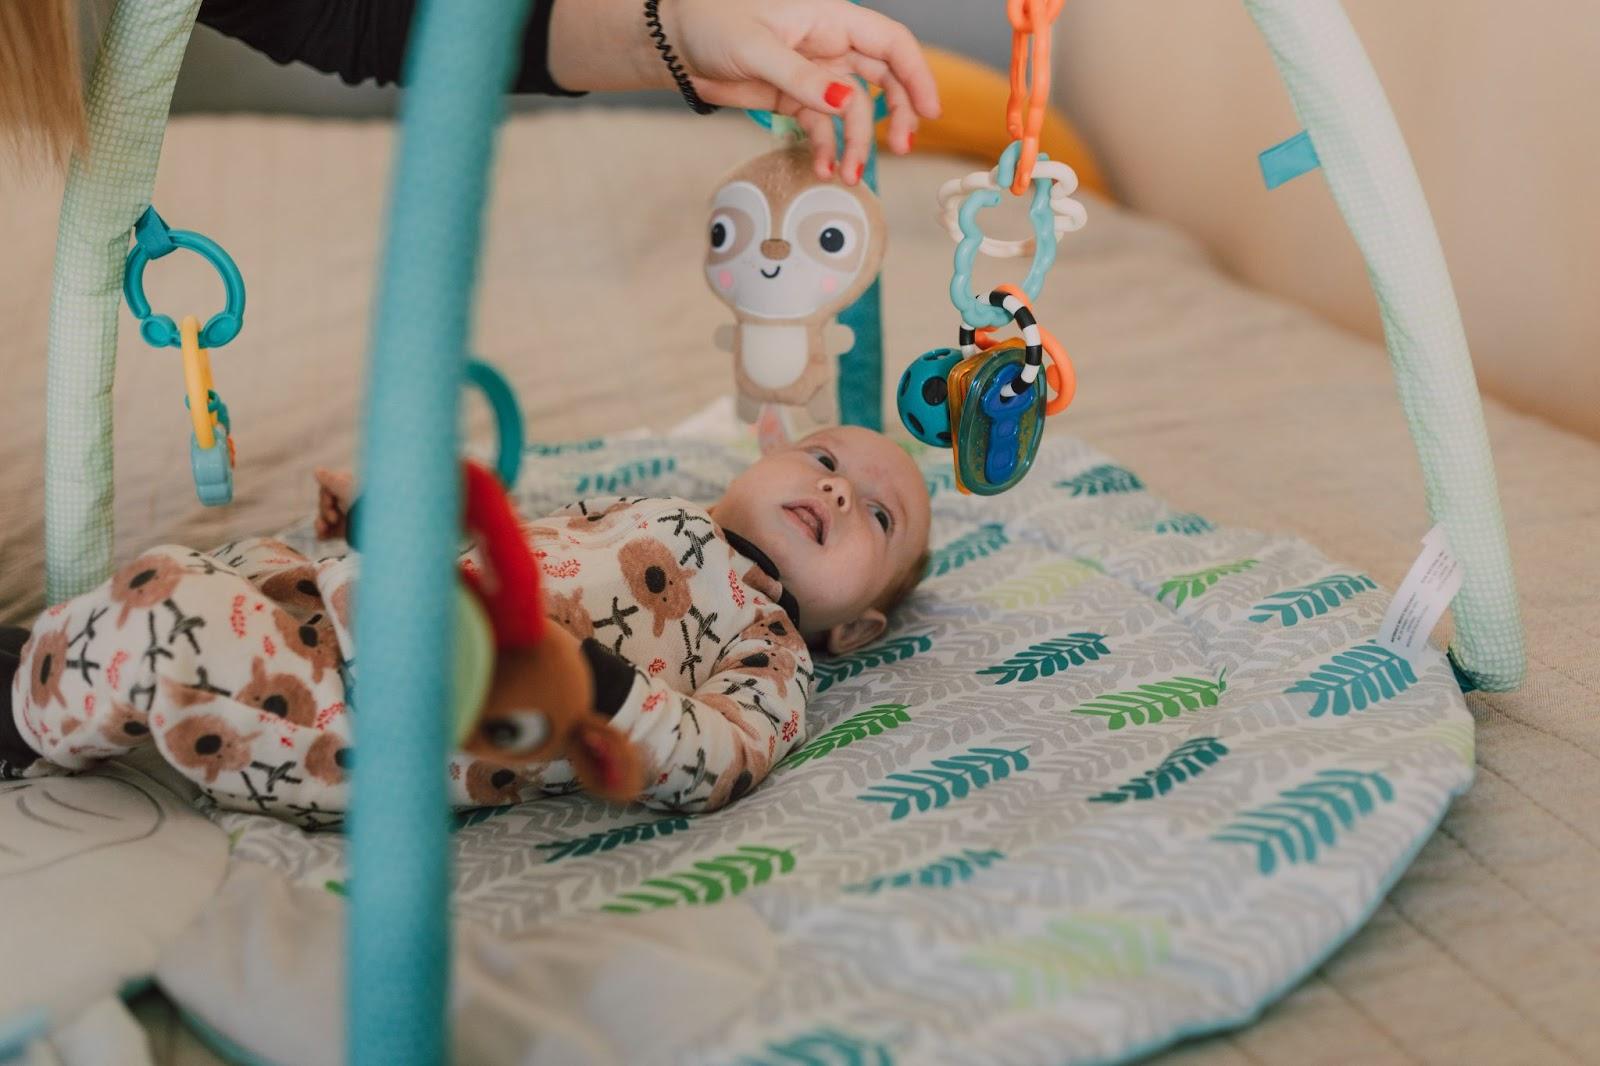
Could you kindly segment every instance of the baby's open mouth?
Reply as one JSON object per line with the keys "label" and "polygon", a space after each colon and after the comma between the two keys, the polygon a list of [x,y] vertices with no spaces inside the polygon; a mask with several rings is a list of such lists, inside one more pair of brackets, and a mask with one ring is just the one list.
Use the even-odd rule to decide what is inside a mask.
{"label": "baby's open mouth", "polygon": [[781,271],[781,265],[773,267],[771,273],[768,273],[766,269],[761,269],[760,272],[764,278],[775,279]]}
{"label": "baby's open mouth", "polygon": [[808,500],[784,505],[784,510],[792,520],[805,529],[818,545],[824,545],[827,533],[827,522],[822,510]]}

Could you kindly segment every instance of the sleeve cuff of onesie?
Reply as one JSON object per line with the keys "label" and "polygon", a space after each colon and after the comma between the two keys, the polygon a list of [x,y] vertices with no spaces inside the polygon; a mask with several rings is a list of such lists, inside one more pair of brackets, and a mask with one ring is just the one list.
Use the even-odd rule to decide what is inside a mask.
{"label": "sleeve cuff of onesie", "polygon": [[584,640],[581,647],[590,668],[594,686],[594,710],[605,717],[612,718],[623,708],[638,676],[632,664],[591,637]]}

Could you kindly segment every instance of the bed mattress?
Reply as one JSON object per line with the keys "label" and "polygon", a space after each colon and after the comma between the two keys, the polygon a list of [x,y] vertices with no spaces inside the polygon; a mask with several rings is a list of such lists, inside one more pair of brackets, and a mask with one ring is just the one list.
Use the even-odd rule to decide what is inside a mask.
{"label": "bed mattress", "polygon": [[[1600,1043],[1600,1017],[1586,1007],[1600,997],[1600,920],[1588,896],[1600,871],[1600,834],[1582,813],[1600,803],[1600,741],[1592,593],[1599,583],[1600,447],[1490,402],[1488,416],[1529,630],[1531,677],[1520,693],[1467,698],[1477,725],[1476,780],[1356,938],[1249,1028],[1174,1052],[1198,1062],[1583,1062]],[[1080,372],[1080,398],[1058,427],[1139,472],[1152,495],[1224,526],[1295,535],[1383,586],[1398,583],[1427,528],[1418,473],[1381,348],[1230,282],[1187,238],[1166,226],[1091,200],[1091,225],[1068,243],[1039,303],[1042,320],[1068,344]],[[309,467],[350,460],[359,408],[362,355],[392,136],[390,126],[234,118],[174,122],[156,200],[167,219],[222,239],[243,266],[252,296],[243,337],[213,360],[239,433],[239,503],[224,512],[199,509],[188,481],[178,367],[124,330],[117,392],[118,557],[160,541],[206,544],[292,522],[310,503]],[[723,171],[767,146],[760,131],[740,120],[583,111],[516,119],[506,126],[477,316],[478,350],[509,372],[538,438],[587,437],[622,426],[668,426],[728,387],[731,369],[710,341],[722,309],[704,290],[699,271],[705,196]],[[0,265],[5,431],[0,440],[0,616],[25,621],[40,605],[43,356],[56,190],[12,183],[0,208],[10,248]],[[950,245],[930,216],[937,184],[969,164],[933,156],[884,163],[883,192],[892,234],[883,287],[891,372],[925,348],[949,342],[956,321],[944,298]],[[167,260],[149,281],[156,307],[205,314],[219,296],[199,267]],[[181,1035],[160,999],[143,1003],[160,1054],[173,1054]],[[692,934],[692,921],[659,931],[663,944]]]}

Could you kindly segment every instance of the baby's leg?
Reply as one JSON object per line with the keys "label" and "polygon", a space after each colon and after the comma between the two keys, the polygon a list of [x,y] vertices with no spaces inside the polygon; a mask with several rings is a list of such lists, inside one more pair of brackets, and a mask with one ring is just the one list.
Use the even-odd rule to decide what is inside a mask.
{"label": "baby's leg", "polygon": [[[280,579],[281,575],[316,571],[307,560],[272,542],[252,542],[212,556],[173,546],[146,552],[100,588],[46,612],[35,627],[12,686],[14,718],[22,737],[37,753],[58,767],[78,770],[125,751],[153,736],[165,759],[226,806],[262,811],[306,821],[321,821],[320,811],[343,809],[349,742],[338,641],[317,595]],[[275,583],[289,589],[284,607],[262,591]],[[229,562],[245,567],[261,586],[241,575]]]}

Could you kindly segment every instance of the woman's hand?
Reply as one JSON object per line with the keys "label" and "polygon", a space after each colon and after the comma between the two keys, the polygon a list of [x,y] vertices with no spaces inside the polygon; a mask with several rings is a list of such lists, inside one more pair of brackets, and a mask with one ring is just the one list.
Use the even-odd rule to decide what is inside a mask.
{"label": "woman's hand", "polygon": [[[831,175],[838,152],[832,118],[843,117],[845,144],[837,172],[850,185],[860,181],[873,134],[873,101],[855,82],[856,76],[883,89],[889,111],[888,144],[897,153],[909,152],[919,118],[937,118],[940,108],[935,82],[914,36],[901,23],[845,0],[662,0],[658,11],[667,38],[704,101],[717,105],[768,110],[794,118],[811,140],[818,177]],[[555,81],[569,89],[671,88],[673,80],[646,33],[642,0],[557,0],[551,20],[549,66]]]}

